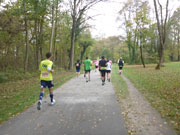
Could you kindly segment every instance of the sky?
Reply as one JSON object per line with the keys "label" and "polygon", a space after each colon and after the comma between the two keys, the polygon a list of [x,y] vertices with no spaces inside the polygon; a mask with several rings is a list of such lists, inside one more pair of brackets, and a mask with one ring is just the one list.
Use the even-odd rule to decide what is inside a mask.
{"label": "sky", "polygon": [[[105,38],[111,36],[125,35],[123,34],[125,33],[123,29],[121,29],[122,22],[121,20],[117,21],[118,16],[118,12],[121,8],[122,7],[122,3],[128,1],[126,0],[108,0],[111,2],[103,2],[99,3],[93,7],[88,11],[88,15],[90,16],[94,16],[93,19],[88,21],[88,25],[89,24],[92,26],[90,30],[91,30],[92,36],[95,38]],[[169,0],[169,8],[171,11],[171,15],[175,9],[180,6],[180,0]],[[150,5],[153,10],[154,10],[153,0],[149,0]],[[162,5],[165,6],[166,0],[159,0]],[[12,1],[17,1],[15,0],[4,0],[5,2]],[[153,13],[151,13],[151,17],[155,17]]]}
{"label": "sky", "polygon": [[[121,29],[122,21],[117,21],[118,13],[122,6],[122,2],[127,1],[125,0],[110,0],[113,2],[111,2],[105,3],[107,2],[96,4],[93,8],[89,10],[88,15],[91,16],[98,15],[96,16],[95,16],[93,20],[88,21],[89,24],[92,25],[91,32],[93,37],[101,37],[105,38],[110,36],[114,36],[123,35],[124,31],[125,30]],[[176,8],[180,6],[180,0],[169,0],[169,9],[173,12]],[[150,5],[152,9],[154,9],[153,0],[149,0]],[[160,0],[160,3],[165,6],[166,0]],[[152,14],[151,16],[153,16]]]}
{"label": "sky", "polygon": [[[119,35],[119,33],[121,33],[118,28],[120,24],[121,23],[117,22],[118,12],[121,6],[119,1],[118,3],[118,0],[114,0],[114,2],[102,3],[100,3],[91,8],[87,15],[94,16],[96,17],[93,17],[93,20],[88,21],[89,24],[92,25],[91,32],[93,37],[106,37],[114,35]],[[97,16],[95,16],[96,14]]]}

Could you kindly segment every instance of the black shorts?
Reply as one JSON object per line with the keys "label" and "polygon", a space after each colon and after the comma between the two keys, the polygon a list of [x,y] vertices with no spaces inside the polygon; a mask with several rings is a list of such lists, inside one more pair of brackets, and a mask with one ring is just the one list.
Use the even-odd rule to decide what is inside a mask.
{"label": "black shorts", "polygon": [[101,76],[104,77],[105,77],[106,71],[107,70],[101,70]]}
{"label": "black shorts", "polygon": [[49,88],[53,88],[54,84],[53,86],[53,81],[49,81],[41,80],[41,88],[46,88],[47,85],[48,87]]}
{"label": "black shorts", "polygon": [[119,70],[122,70],[123,68],[124,67],[119,67]]}
{"label": "black shorts", "polygon": [[85,70],[85,73],[90,73],[91,70]]}
{"label": "black shorts", "polygon": [[95,66],[95,68],[98,68],[98,66]]}
{"label": "black shorts", "polygon": [[111,73],[111,70],[106,70],[107,73]]}

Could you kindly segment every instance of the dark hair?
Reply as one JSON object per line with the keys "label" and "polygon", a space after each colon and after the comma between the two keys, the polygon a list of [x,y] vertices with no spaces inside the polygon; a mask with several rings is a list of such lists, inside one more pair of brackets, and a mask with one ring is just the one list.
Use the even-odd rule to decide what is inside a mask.
{"label": "dark hair", "polygon": [[102,56],[101,58],[104,59],[106,57]]}
{"label": "dark hair", "polygon": [[109,60],[106,61],[109,62]]}
{"label": "dark hair", "polygon": [[47,54],[46,52],[46,57],[47,59],[51,57],[52,54],[49,52]]}
{"label": "dark hair", "polygon": [[88,56],[85,58],[88,59]]}
{"label": "dark hair", "polygon": [[77,63],[81,62],[79,61],[81,60],[77,60]]}

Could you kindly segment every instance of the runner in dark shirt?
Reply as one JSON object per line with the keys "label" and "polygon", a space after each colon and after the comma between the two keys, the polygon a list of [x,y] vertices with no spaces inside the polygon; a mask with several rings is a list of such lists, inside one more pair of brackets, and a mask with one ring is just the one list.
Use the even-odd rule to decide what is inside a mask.
{"label": "runner in dark shirt", "polygon": [[76,63],[75,64],[76,68],[77,78],[80,74],[80,68],[81,64],[79,60],[78,59]]}
{"label": "runner in dark shirt", "polygon": [[99,62],[100,71],[101,73],[102,85],[106,84],[105,83],[105,77],[107,65],[107,61],[105,59],[103,55],[102,58]]}
{"label": "runner in dark shirt", "polygon": [[121,75],[122,71],[124,65],[124,62],[122,58],[122,56],[119,60],[118,64],[119,68],[119,72]]}

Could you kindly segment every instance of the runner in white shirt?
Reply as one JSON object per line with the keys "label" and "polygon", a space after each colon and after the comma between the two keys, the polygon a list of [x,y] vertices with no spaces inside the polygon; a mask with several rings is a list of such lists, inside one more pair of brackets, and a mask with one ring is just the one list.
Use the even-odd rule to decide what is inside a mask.
{"label": "runner in white shirt", "polygon": [[107,79],[110,83],[111,73],[111,65],[112,65],[110,61],[108,59],[107,62],[107,70],[106,68],[107,75]]}

